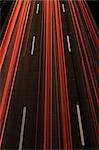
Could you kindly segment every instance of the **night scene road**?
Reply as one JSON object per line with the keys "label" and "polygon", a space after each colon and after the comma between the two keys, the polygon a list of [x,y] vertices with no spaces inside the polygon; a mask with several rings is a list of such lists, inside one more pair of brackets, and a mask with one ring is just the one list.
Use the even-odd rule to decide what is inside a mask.
{"label": "night scene road", "polygon": [[[86,1],[60,0],[17,0],[12,2],[11,7],[7,16],[7,21],[5,25],[3,33],[0,40],[0,144],[1,150],[12,150],[16,149],[20,150],[24,149],[28,150],[35,149],[53,150],[92,149],[99,149],[99,35],[98,28],[93,18],[90,10]],[[1,9],[6,6],[4,1]]]}

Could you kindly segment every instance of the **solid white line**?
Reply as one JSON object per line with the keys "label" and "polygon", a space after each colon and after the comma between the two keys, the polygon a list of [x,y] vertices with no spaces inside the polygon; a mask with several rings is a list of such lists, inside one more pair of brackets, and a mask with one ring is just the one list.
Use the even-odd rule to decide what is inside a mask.
{"label": "solid white line", "polygon": [[69,35],[67,35],[67,41],[68,47],[68,51],[71,52],[70,42],[69,37]]}
{"label": "solid white line", "polygon": [[39,4],[37,4],[36,14],[38,14],[39,10]]}
{"label": "solid white line", "polygon": [[19,146],[19,150],[22,150],[23,137],[24,133],[25,122],[26,114],[26,107],[24,107],[23,110],[22,122],[21,127],[20,137]]}
{"label": "solid white line", "polygon": [[80,110],[78,103],[76,106],[77,108],[77,113],[78,117],[79,127],[80,132],[81,142],[82,146],[85,146],[84,136],[83,131],[81,119]]}
{"label": "solid white line", "polygon": [[62,6],[63,13],[65,13],[65,5],[63,3]]}
{"label": "solid white line", "polygon": [[33,36],[32,44],[31,55],[33,55],[35,42],[35,36]]}

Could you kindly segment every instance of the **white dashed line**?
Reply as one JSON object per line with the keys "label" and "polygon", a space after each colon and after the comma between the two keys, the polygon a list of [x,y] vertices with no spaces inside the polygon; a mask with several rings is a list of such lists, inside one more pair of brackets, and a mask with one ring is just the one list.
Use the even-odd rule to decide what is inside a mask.
{"label": "white dashed line", "polygon": [[71,52],[70,42],[69,35],[67,35],[67,41],[68,47],[68,51]]}
{"label": "white dashed line", "polygon": [[35,36],[33,36],[32,44],[31,55],[33,55],[35,43]]}
{"label": "white dashed line", "polygon": [[84,136],[83,131],[81,119],[80,110],[78,103],[76,106],[77,108],[77,113],[78,117],[79,127],[80,132],[81,142],[82,146],[85,146]]}
{"label": "white dashed line", "polygon": [[63,13],[65,13],[65,5],[63,3],[62,6]]}
{"label": "white dashed line", "polygon": [[25,122],[26,116],[26,107],[24,107],[23,110],[22,120],[21,127],[20,137],[19,146],[19,150],[22,150],[22,146],[24,133]]}
{"label": "white dashed line", "polygon": [[37,4],[36,14],[40,13],[39,12],[39,4]]}

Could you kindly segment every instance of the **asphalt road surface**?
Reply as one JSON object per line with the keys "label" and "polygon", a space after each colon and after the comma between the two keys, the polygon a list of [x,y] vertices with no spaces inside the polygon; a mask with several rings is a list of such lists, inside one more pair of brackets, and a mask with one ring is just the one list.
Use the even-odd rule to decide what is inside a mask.
{"label": "asphalt road surface", "polygon": [[[91,14],[88,9],[87,3],[84,1],[45,1],[38,1],[14,2],[11,9],[8,14],[8,23],[5,27],[5,32],[3,31],[5,38],[2,39],[1,46],[1,60],[0,64],[1,76],[1,110],[1,114],[0,118],[1,122],[0,141],[1,149],[78,149],[97,149],[99,145],[98,141],[99,129],[98,123],[99,115],[98,109],[99,103],[99,99],[98,88],[99,84],[98,75],[99,77],[98,54],[99,49],[98,40],[98,30],[93,21]],[[11,19],[11,10],[13,14]]]}

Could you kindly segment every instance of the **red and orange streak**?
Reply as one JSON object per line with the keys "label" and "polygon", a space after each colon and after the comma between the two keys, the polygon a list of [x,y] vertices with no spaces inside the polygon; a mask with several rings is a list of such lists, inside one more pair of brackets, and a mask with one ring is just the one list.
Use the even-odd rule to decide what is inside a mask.
{"label": "red and orange streak", "polygon": [[1,44],[0,49],[0,69],[1,71],[2,67],[7,51],[11,38],[11,36],[13,32],[16,21],[21,7],[22,1],[17,1],[16,0],[15,5],[12,12],[10,19],[8,23],[8,25],[5,32],[4,37]]}
{"label": "red and orange streak", "polygon": [[[29,1],[25,1],[22,6],[20,17],[20,21],[19,24],[17,31],[18,31],[16,37],[15,44],[14,42],[12,54],[9,67],[5,83],[5,85],[2,98],[1,100],[0,111],[0,128],[2,129],[0,133],[0,145],[1,145],[3,137],[5,127],[7,118],[10,105],[11,98],[12,94],[12,92],[14,85],[16,75],[19,61],[22,48],[22,44],[25,32],[26,25],[28,17],[30,7],[30,3]],[[20,4],[20,1],[19,2]]]}
{"label": "red and orange streak", "polygon": [[[85,44],[83,40],[81,32],[81,28],[80,28],[78,20],[76,14],[73,2],[71,1],[70,1],[68,2],[72,18],[73,23],[76,36],[79,49],[79,51],[81,59],[82,67],[84,75],[86,87],[87,88],[88,98],[91,111],[92,119],[93,117],[94,126],[96,134],[97,142],[98,144],[98,133],[99,135],[98,121],[96,115],[95,108],[93,103],[93,99],[89,83],[87,73],[85,68],[84,59],[82,53],[82,47],[84,52],[86,51]],[[94,82],[95,81],[93,81],[91,71],[90,71],[91,69],[88,63],[88,59],[86,56],[87,62],[87,64],[89,68],[88,67],[90,74],[90,76],[93,82],[93,87],[94,85],[95,87]],[[96,95],[96,99],[98,103],[98,98]],[[81,41],[81,46],[80,44]]]}
{"label": "red and orange streak", "polygon": [[66,149],[72,149],[72,138],[71,131],[70,116],[69,105],[68,88],[67,82],[66,69],[65,61],[64,46],[63,40],[62,23],[60,9],[60,2],[58,1],[54,1],[55,11],[56,28],[56,34],[57,42],[58,54],[58,58],[59,72],[60,86],[61,106],[61,113],[62,123],[62,127],[63,133],[62,131],[63,137],[63,148]]}
{"label": "red and orange streak", "polygon": [[44,1],[44,19],[45,31],[44,35],[45,33],[45,53],[46,57],[45,60],[46,58],[45,65],[45,89],[44,106],[44,149],[50,148],[51,150],[52,148],[52,16],[53,6],[53,2],[51,1]]}

